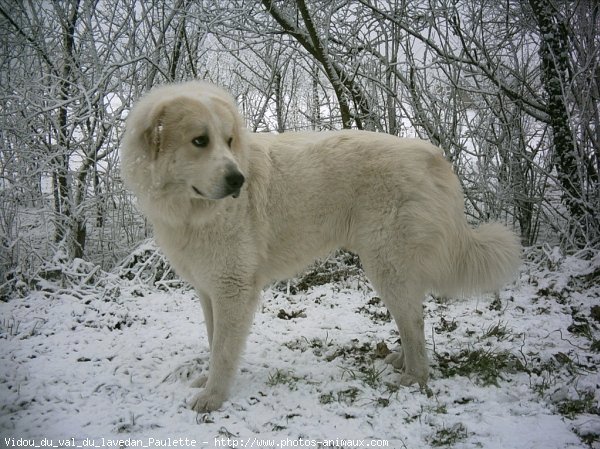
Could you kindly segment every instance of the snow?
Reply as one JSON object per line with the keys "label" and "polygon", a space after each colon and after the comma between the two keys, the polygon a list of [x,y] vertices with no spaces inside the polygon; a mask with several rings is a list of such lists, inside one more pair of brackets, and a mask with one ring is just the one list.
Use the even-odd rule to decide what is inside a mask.
{"label": "snow", "polygon": [[[0,447],[27,447],[30,443],[60,446],[133,447],[142,443],[147,447],[285,447],[329,446],[360,447],[385,439],[392,448],[442,447],[504,449],[600,447],[598,351],[591,344],[599,340],[599,324],[591,315],[591,307],[599,304],[598,253],[566,257],[557,251],[531,255],[516,283],[501,292],[498,301],[493,295],[446,303],[431,297],[425,302],[426,330],[432,375],[427,389],[395,387],[396,372],[377,355],[376,347],[395,348],[399,336],[364,276],[356,269],[343,278],[301,290],[296,281],[277,284],[265,290],[230,399],[219,411],[198,415],[185,405],[196,392],[187,385],[208,366],[208,347],[200,305],[191,290],[175,282],[149,284],[143,275],[123,277],[123,268],[109,274],[81,261],[71,265],[62,279],[46,280],[24,297],[0,303]],[[450,355],[477,349],[511,356],[509,365],[501,367],[495,386],[484,383],[474,370],[472,374],[447,374],[441,364]],[[587,404],[573,413],[561,412],[561,406]]]}

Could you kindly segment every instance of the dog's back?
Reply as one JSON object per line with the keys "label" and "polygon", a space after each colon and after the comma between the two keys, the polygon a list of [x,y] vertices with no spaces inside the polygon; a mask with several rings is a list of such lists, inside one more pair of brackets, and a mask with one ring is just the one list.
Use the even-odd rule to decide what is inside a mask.
{"label": "dog's back", "polygon": [[316,257],[324,256],[333,249],[343,247],[361,254],[382,245],[397,252],[397,258],[408,258],[416,277],[427,289],[448,295],[461,295],[496,289],[512,276],[519,265],[519,246],[516,236],[502,225],[486,224],[473,231],[468,225],[464,213],[462,189],[450,165],[443,157],[439,149],[419,139],[402,139],[383,134],[355,131],[314,132],[256,135],[250,135],[251,142],[269,161],[269,173],[260,187],[269,201],[264,205],[269,229],[269,260],[265,260],[265,269],[272,261],[274,278],[292,275]]}

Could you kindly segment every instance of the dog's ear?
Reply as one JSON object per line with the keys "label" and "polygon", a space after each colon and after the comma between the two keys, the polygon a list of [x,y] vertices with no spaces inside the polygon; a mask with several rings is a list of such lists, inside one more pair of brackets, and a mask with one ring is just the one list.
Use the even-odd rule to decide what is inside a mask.
{"label": "dog's ear", "polygon": [[163,129],[165,116],[167,107],[165,103],[161,102],[153,107],[147,119],[147,126],[142,132],[142,137],[151,156],[155,158],[161,148],[161,137]]}
{"label": "dog's ear", "polygon": [[233,100],[225,99],[219,99],[218,101],[225,107],[227,108],[233,118],[233,141],[235,146],[239,147],[243,141],[241,137],[241,134],[245,127],[244,121],[241,115],[237,106]]}
{"label": "dog's ear", "polygon": [[242,141],[241,137],[241,133],[245,130],[245,123],[243,118],[242,117],[236,104],[233,104],[233,111],[235,119],[235,131],[238,142]]}

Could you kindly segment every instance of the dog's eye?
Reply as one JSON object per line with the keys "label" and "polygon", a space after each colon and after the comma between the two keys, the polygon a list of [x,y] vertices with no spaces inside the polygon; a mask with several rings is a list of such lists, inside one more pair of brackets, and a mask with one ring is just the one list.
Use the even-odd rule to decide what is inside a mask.
{"label": "dog's eye", "polygon": [[227,143],[230,148],[231,148],[233,140],[233,138],[231,137],[229,138]]}
{"label": "dog's eye", "polygon": [[202,135],[204,136],[199,136],[195,138],[192,140],[192,144],[197,147],[202,148],[206,147],[209,143],[209,139],[208,135]]}

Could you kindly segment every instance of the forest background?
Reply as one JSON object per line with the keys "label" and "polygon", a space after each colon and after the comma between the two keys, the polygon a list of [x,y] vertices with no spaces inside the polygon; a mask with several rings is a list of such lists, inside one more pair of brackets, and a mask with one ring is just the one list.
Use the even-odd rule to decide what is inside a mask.
{"label": "forest background", "polygon": [[600,5],[596,1],[531,0],[527,1],[467,0],[296,0],[148,1],[114,0],[24,1],[0,0],[0,281],[2,298],[31,281],[54,262],[82,258],[109,270],[152,232],[147,222],[139,215],[119,176],[118,149],[131,103],[156,84],[193,79],[206,79],[231,90],[252,132],[356,128],[430,140],[442,148],[462,181],[469,221],[501,220],[516,228],[525,246],[548,244],[569,251],[598,246],[600,239]]}

